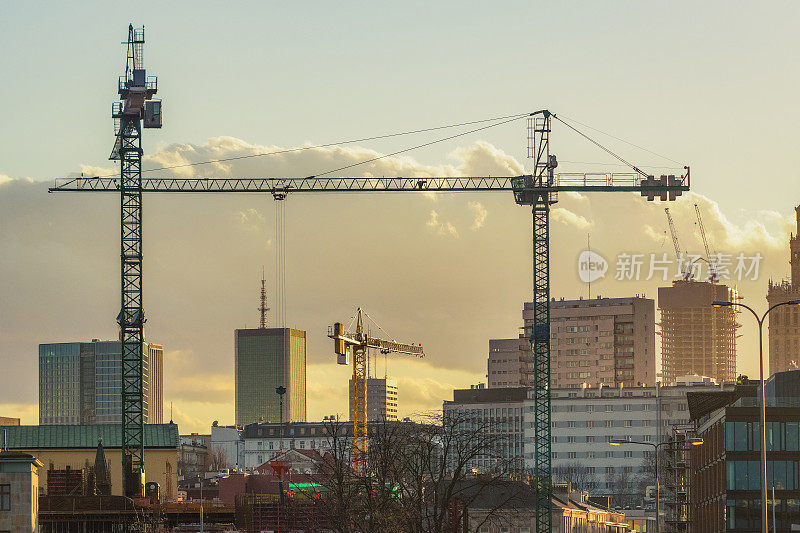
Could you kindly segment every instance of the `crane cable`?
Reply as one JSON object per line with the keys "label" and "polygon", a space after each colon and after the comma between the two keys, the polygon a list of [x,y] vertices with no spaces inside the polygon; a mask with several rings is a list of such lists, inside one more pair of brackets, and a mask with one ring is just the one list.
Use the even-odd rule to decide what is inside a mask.
{"label": "crane cable", "polygon": [[519,115],[515,115],[510,118],[491,124],[435,140],[420,144],[390,153],[378,156],[359,162],[354,163],[309,176],[309,178],[313,178],[323,176],[365,164],[373,162],[404,153],[421,148],[429,146],[477,132],[518,120],[529,116],[533,113],[526,113]]}
{"label": "crane cable", "polygon": [[646,178],[650,176],[634,165],[593,139],[566,122],[555,114],[553,114],[553,118],[554,118],[585,139],[610,155],[632,169],[639,174]]}
{"label": "crane cable", "polygon": [[[527,112],[503,116],[469,121],[452,124],[378,135],[354,139],[332,142],[316,145],[311,145],[246,155],[215,159],[198,162],[179,164],[141,170],[145,173],[204,165],[260,157],[270,156],[298,152],[313,149],[317,149],[383,139],[454,128],[509,119],[514,120],[525,117],[531,114]],[[104,178],[117,177],[117,173],[100,176],[94,176],[94,178]],[[505,123],[501,123],[488,126],[489,127]]]}

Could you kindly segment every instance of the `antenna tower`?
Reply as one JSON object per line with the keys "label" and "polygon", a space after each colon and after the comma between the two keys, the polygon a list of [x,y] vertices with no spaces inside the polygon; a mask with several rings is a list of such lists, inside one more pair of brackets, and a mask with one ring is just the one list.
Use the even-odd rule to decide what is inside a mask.
{"label": "antenna tower", "polygon": [[259,309],[260,313],[260,329],[266,329],[267,325],[267,312],[271,309],[267,305],[266,291],[265,282],[264,269],[262,265],[261,291],[260,294],[260,305]]}

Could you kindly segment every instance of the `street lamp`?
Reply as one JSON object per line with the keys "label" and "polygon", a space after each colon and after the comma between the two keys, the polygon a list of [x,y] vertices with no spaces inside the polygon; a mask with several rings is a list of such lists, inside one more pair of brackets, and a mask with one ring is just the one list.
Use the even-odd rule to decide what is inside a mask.
{"label": "street lamp", "polygon": [[[659,533],[660,523],[660,492],[659,469],[659,464],[658,449],[668,442],[662,442],[656,443],[636,441],[621,439],[613,439],[608,442],[612,446],[619,446],[623,444],[634,444],[650,446],[654,447],[655,461],[655,473],[656,495],[655,521],[656,525],[655,532]],[[696,446],[704,444],[703,438],[685,438],[685,442],[691,445]]]}
{"label": "street lamp", "polygon": [[760,460],[761,478],[761,511],[762,533],[768,533],[768,528],[767,519],[768,515],[767,504],[767,468],[766,445],[766,411],[764,369],[763,356],[763,323],[769,313],[775,308],[786,305],[800,305],[800,300],[791,300],[773,305],[760,317],[752,308],[742,303],[729,301],[717,300],[712,302],[712,306],[716,308],[736,306],[744,308],[750,311],[756,319],[758,324],[759,336],[759,375],[761,384],[760,391],[760,420],[761,456]]}

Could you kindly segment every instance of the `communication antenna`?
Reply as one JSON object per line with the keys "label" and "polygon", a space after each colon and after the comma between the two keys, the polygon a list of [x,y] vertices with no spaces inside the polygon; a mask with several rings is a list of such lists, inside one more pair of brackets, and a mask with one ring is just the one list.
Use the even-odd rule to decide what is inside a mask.
{"label": "communication antenna", "polygon": [[265,280],[264,268],[262,264],[261,292],[260,293],[260,305],[259,309],[260,313],[260,329],[266,329],[267,325],[267,312],[271,309],[267,305],[266,291]]}

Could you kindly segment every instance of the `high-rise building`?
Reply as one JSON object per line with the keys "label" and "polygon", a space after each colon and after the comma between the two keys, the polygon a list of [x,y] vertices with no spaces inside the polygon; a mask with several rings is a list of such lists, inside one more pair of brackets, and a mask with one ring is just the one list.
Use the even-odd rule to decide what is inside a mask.
{"label": "high-rise building", "polygon": [[[551,365],[551,386],[555,388],[579,388],[585,385],[626,386],[654,386],[656,381],[655,334],[655,301],[638,296],[625,298],[603,298],[571,300],[554,300],[550,301]],[[521,339],[491,339],[488,369],[489,387],[514,387],[531,383],[524,358],[529,351],[528,337],[533,320],[533,303],[525,303],[523,311],[525,334]]]}
{"label": "high-rise building", "polygon": [[[383,420],[394,421],[398,420],[398,386],[396,380],[388,378],[368,378],[366,383],[367,395],[367,408],[366,412],[368,421],[379,421]],[[352,378],[349,382],[349,404],[350,420],[353,421],[353,403]]]}
{"label": "high-rise building", "polygon": [[[121,384],[121,346],[119,341],[101,341],[93,338],[92,342],[47,343],[39,345],[39,423],[43,425],[64,424],[120,424],[122,419]],[[143,403],[145,424],[158,424],[163,422],[163,346],[147,342],[143,348]]]}
{"label": "high-rise building", "polygon": [[240,426],[260,422],[273,423],[281,421],[280,397],[276,392],[277,387],[282,386],[286,388],[283,400],[283,422],[306,422],[306,331],[289,328],[235,329],[235,425]]}
{"label": "high-rise building", "polygon": [[736,381],[736,330],[739,326],[736,321],[738,311],[733,306],[714,308],[711,303],[716,300],[735,301],[738,297],[738,292],[724,284],[679,280],[673,282],[672,287],[659,287],[658,302],[661,313],[662,369],[662,383],[670,385],[679,377],[692,374],[710,377],[719,382]]}
{"label": "high-rise building", "polygon": [[[800,306],[788,305],[779,307],[768,314],[769,356],[769,373],[783,372],[800,368]],[[790,236],[790,278],[775,282],[769,280],[767,298],[768,307],[787,301],[800,299],[800,206],[796,207],[797,233]]]}

